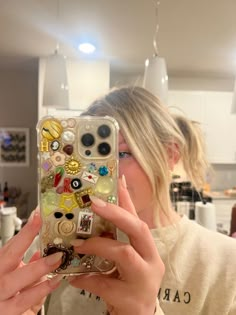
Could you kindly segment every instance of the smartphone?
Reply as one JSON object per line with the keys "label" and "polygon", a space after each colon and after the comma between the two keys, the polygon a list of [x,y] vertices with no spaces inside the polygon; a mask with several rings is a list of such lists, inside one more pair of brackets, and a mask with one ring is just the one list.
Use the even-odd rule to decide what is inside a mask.
{"label": "smartphone", "polygon": [[96,236],[106,237],[116,239],[116,227],[112,224],[94,213],[91,209],[91,203],[90,196],[93,195],[107,202],[117,204],[118,155],[118,123],[112,118],[108,116],[103,117],[95,116],[61,117],[47,116],[41,119],[37,125],[38,161],[38,197],[43,224],[40,234],[40,248],[42,257],[59,251],[63,253],[61,265],[51,274],[75,275],[97,273],[112,273],[115,268],[114,262],[105,259],[94,255],[87,255],[75,253],[70,243],[74,239],[86,239]]}

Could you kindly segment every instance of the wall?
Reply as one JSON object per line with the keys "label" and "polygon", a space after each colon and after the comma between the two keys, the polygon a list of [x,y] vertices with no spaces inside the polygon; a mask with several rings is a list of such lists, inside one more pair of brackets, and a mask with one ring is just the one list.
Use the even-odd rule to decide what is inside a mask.
{"label": "wall", "polygon": [[0,167],[0,183],[3,184],[6,180],[9,186],[13,186],[20,187],[23,193],[29,192],[28,207],[28,214],[37,204],[37,172],[36,133],[35,129],[37,118],[37,72],[17,70],[11,71],[3,70],[5,71],[0,71],[0,127],[27,127],[30,131],[30,163],[29,167]]}
{"label": "wall", "polygon": [[217,191],[221,190],[230,189],[234,187],[236,187],[236,164],[214,164],[213,167],[213,174],[211,180],[210,178],[211,189]]}
{"label": "wall", "polygon": [[[187,76],[179,75],[169,75],[169,90],[202,90],[225,91],[233,91],[234,85],[234,81],[232,78],[202,77],[191,75],[185,75]],[[142,85],[143,79],[143,73],[126,73],[126,74],[114,71],[113,71],[111,75],[111,79],[110,81],[111,87],[116,86],[120,86],[128,84]]]}

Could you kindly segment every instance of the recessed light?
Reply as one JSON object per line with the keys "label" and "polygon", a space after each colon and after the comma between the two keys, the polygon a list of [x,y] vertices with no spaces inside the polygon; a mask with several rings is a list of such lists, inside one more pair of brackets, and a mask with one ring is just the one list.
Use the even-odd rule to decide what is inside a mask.
{"label": "recessed light", "polygon": [[89,43],[83,43],[78,46],[80,47],[78,47],[81,52],[87,54],[92,54],[96,49],[96,48],[93,44]]}

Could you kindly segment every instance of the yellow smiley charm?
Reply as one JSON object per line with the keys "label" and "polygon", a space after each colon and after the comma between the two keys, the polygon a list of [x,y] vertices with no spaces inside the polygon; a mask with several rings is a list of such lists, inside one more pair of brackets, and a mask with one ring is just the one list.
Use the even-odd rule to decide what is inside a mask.
{"label": "yellow smiley charm", "polygon": [[80,172],[82,166],[81,162],[77,160],[72,157],[73,158],[68,159],[65,164],[65,169],[67,174],[72,175],[74,175]]}

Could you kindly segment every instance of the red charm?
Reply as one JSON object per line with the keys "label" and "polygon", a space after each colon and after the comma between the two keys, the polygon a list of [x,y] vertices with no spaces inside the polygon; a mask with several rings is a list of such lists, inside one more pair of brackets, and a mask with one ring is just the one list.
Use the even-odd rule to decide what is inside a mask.
{"label": "red charm", "polygon": [[64,178],[64,192],[71,193],[74,191],[71,189],[71,179],[69,178]]}
{"label": "red charm", "polygon": [[60,167],[57,167],[55,171],[54,182],[54,187],[57,187],[64,173],[64,171],[63,167],[59,166]]}

